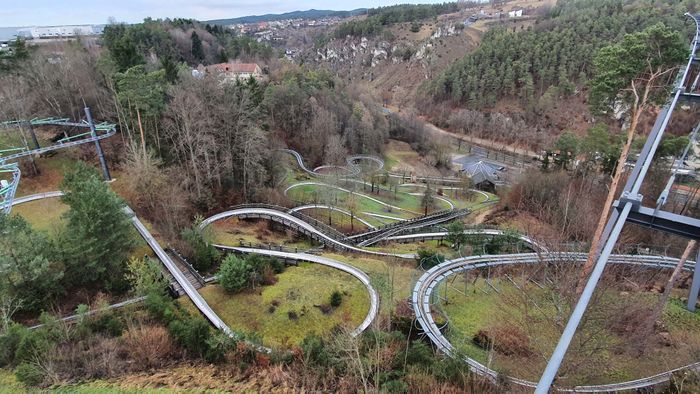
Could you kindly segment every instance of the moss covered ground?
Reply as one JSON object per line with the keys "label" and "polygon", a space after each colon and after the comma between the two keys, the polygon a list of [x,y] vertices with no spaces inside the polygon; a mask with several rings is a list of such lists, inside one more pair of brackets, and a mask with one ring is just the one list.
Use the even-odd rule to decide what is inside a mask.
{"label": "moss covered ground", "polygon": [[[273,285],[259,287],[233,295],[227,294],[219,285],[210,285],[200,289],[200,293],[219,316],[234,330],[256,334],[261,338],[263,344],[271,346],[286,346],[299,344],[306,335],[313,333],[326,336],[337,326],[344,326],[350,329],[356,328],[364,319],[369,310],[369,295],[364,285],[349,274],[332,268],[310,263],[302,263],[297,267],[291,266],[277,276],[278,282]],[[318,307],[329,302],[331,293],[337,290],[343,294],[343,301],[339,307],[327,314]],[[296,319],[289,317],[291,311],[297,315]]]}

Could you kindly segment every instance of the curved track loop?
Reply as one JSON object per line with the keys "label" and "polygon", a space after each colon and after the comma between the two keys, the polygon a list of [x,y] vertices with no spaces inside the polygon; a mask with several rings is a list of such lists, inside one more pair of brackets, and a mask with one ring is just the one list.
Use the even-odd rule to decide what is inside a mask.
{"label": "curved track loop", "polygon": [[329,205],[317,204],[310,204],[308,205],[298,206],[289,210],[290,213],[297,212],[302,210],[315,209],[325,209],[334,211],[339,212],[347,216],[354,217],[354,219],[358,221],[366,226],[370,229],[375,229],[376,227],[371,224],[363,219],[358,217],[354,215],[350,212],[346,210]]}
{"label": "curved track loop", "polygon": [[420,215],[419,213],[386,203],[373,197],[354,191],[350,191],[350,190],[339,186],[328,184],[322,182],[308,181],[300,182],[291,185],[286,188],[283,193],[286,196],[289,190],[299,187],[308,185],[312,185],[325,187],[342,191],[349,194],[353,194],[371,201],[391,209],[401,211],[408,212],[415,215]]}
{"label": "curved track loop", "polygon": [[233,247],[222,245],[213,245],[221,250],[228,250],[243,253],[258,254],[292,260],[305,261],[322,265],[337,269],[347,273],[353,276],[361,282],[366,288],[370,297],[370,308],[364,320],[356,329],[351,332],[352,337],[360,334],[369,327],[376,317],[379,311],[379,297],[378,293],[372,286],[370,282],[370,278],[362,271],[356,268],[333,259],[305,253],[295,253],[255,248]]}
{"label": "curved track loop", "polygon": [[[417,320],[428,337],[438,349],[451,356],[458,356],[456,350],[442,333],[433,319],[431,312],[432,303],[431,296],[437,285],[451,275],[475,269],[508,265],[549,263],[560,262],[581,262],[586,260],[587,255],[582,253],[539,253],[478,256],[473,256],[445,262],[434,267],[423,274],[417,281],[412,294],[412,304]],[[681,370],[700,370],[700,362],[689,365],[659,374],[640,379],[611,384],[579,386],[572,388],[558,388],[559,391],[578,392],[614,392],[626,390],[633,390],[668,381],[673,372]],[[678,259],[650,256],[628,255],[612,255],[609,263],[633,265],[654,268],[667,268],[672,269],[678,264]],[[465,362],[470,366],[472,371],[493,380],[497,379],[497,372],[485,366],[472,358],[466,357]],[[538,383],[512,377],[507,377],[511,382],[522,386],[535,388]],[[687,262],[684,268],[688,272],[694,270],[695,266],[694,262]],[[540,248],[536,244],[532,244],[533,248]]]}
{"label": "curved track loop", "polygon": [[370,170],[370,172],[376,172],[381,170],[384,166],[384,161],[378,157],[367,155],[358,155],[348,156],[346,159],[346,167],[333,165],[325,165],[317,167],[314,169],[310,169],[305,166],[302,156],[294,150],[290,149],[279,149],[280,151],[291,154],[295,159],[300,168],[305,172],[313,176],[320,177],[337,177],[337,174],[329,174],[318,172],[318,170],[330,168],[342,169],[348,173],[343,176],[350,177],[359,176],[363,169],[356,163],[360,161],[370,161],[376,164],[377,168]]}
{"label": "curved track loop", "polygon": [[310,224],[288,212],[268,207],[241,207],[219,213],[203,220],[199,228],[204,228],[214,222],[231,217],[252,218],[261,218],[275,221],[292,228],[318,241],[340,250],[344,250],[384,256],[396,257],[410,259],[414,258],[414,254],[397,254],[361,249],[342,240],[339,240],[330,236],[324,232],[320,231]]}
{"label": "curved track loop", "polygon": [[[347,167],[328,165],[323,165],[312,170],[306,167],[303,161],[303,157],[297,152],[291,149],[280,149],[280,151],[291,154],[295,159],[302,170],[313,176],[322,177],[333,177],[338,175],[332,174],[326,174],[317,172],[317,170],[328,168],[343,168],[349,173],[345,176],[352,177],[359,175],[363,170],[355,163],[362,160],[374,162],[378,167],[369,171],[375,173],[384,169],[385,163],[381,158],[369,155],[355,155],[346,157]],[[404,180],[409,180],[413,179],[419,182],[437,184],[443,184],[448,185],[453,184],[457,184],[464,181],[464,179],[448,177],[433,177],[413,176],[402,174],[389,172],[388,175],[393,178],[398,178]]]}
{"label": "curved track loop", "polygon": [[[206,301],[193,286],[140,220],[136,216],[131,208],[127,206],[124,210],[129,216],[134,226],[185,292],[197,308],[216,328],[221,330],[231,337],[235,335],[228,326],[211,308]],[[252,253],[289,259],[306,261],[323,265],[343,271],[355,277],[367,288],[370,298],[370,308],[364,320],[356,329],[351,332],[351,336],[357,336],[369,327],[378,314],[379,306],[379,297],[377,292],[371,285],[369,277],[363,272],[356,268],[332,259],[303,253],[293,253],[272,251],[264,249],[248,248],[238,248],[219,245],[214,245],[222,249],[233,250],[244,253]],[[14,200],[13,205],[49,198],[57,198],[63,195],[63,191],[53,191],[20,197]],[[269,352],[269,348],[257,346],[258,350]]]}

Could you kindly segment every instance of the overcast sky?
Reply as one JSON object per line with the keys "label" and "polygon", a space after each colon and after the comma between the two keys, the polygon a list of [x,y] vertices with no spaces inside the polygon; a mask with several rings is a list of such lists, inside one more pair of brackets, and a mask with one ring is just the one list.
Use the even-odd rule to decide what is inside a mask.
{"label": "overcast sky", "polygon": [[138,22],[149,16],[155,18],[182,17],[206,20],[272,13],[281,13],[298,10],[317,9],[350,10],[364,7],[368,8],[399,3],[431,3],[442,2],[446,0],[424,0],[420,1],[404,0],[356,0],[334,1],[306,0],[291,1],[253,0],[0,0],[0,27],[15,26],[83,24],[105,24],[111,16],[121,22]]}

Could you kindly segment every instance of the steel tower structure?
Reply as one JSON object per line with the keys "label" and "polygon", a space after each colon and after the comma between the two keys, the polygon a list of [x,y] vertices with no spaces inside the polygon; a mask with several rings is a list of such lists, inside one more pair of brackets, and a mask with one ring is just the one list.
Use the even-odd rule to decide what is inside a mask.
{"label": "steel tower structure", "polygon": [[[31,150],[28,146],[11,148],[0,150],[0,176],[7,179],[0,179],[0,212],[9,214],[21,176],[21,172],[18,164],[15,160],[51,151],[94,142],[105,180],[111,179],[102,148],[99,141],[116,134],[116,125],[108,123],[95,124],[89,108],[85,107],[86,120],[79,122],[73,122],[66,118],[51,118],[7,121],[0,123],[0,127],[5,128],[26,126],[29,130],[34,146]],[[34,126],[52,126],[86,128],[87,131],[59,139],[55,144],[43,147],[40,146],[34,132]]]}
{"label": "steel tower structure", "polygon": [[[618,200],[613,203],[614,208],[608,220],[601,239],[602,248],[596,251],[598,255],[595,265],[557,345],[542,375],[535,392],[539,394],[544,394],[548,392],[556,376],[558,370],[597,285],[625,223],[631,223],[696,240],[700,240],[700,220],[662,210],[675,180],[676,170],[674,170],[665,188],[660,195],[655,208],[643,207],[640,189],[675,108],[679,102],[700,103],[700,93],[697,89],[700,76],[700,59],[697,52],[700,45],[700,14],[686,14],[695,24],[695,34],[690,47],[690,55],[686,65],[678,75],[672,95],[657,117],[656,121]],[[695,269],[688,304],[689,309],[694,310],[700,288],[700,270]],[[692,133],[690,142],[697,133],[700,124]],[[696,261],[700,261],[700,251]]]}

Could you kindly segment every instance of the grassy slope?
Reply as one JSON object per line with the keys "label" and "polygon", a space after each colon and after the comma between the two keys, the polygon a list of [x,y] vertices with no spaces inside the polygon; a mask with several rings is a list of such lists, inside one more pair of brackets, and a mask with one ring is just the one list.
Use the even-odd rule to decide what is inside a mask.
{"label": "grassy slope", "polygon": [[[572,373],[567,379],[567,384],[601,384],[644,377],[696,361],[695,351],[700,345],[700,313],[689,313],[678,300],[674,299],[666,307],[664,321],[672,337],[679,341],[679,346],[654,346],[642,357],[634,357],[627,353],[618,354],[612,351],[602,351],[597,355],[599,362],[604,359],[608,367],[595,373],[593,378],[584,379],[576,373]],[[522,311],[505,305],[498,294],[481,279],[474,285],[470,282],[466,287],[466,295],[463,278],[459,277],[447,290],[448,303],[441,302],[440,306],[450,320],[450,329],[447,336],[454,345],[467,355],[483,363],[488,362],[488,352],[472,343],[472,337],[480,330],[501,323],[501,316],[507,312],[516,321],[522,318]],[[533,357],[506,356],[495,354],[492,360],[492,369],[505,371],[517,377],[536,380],[544,366],[545,360]],[[534,337],[538,339],[548,354],[552,351],[559,333],[551,330],[552,326],[548,323],[536,324]],[[612,349],[625,342],[625,338],[609,332],[602,331],[600,335],[606,343],[604,349]],[[504,294],[514,295],[519,292],[508,281],[495,279],[491,282]],[[635,295],[635,302],[648,302],[652,304],[658,298],[650,293]],[[445,296],[445,286],[441,285],[437,290],[441,296]],[[542,295],[535,289],[530,289],[531,294],[536,298]],[[609,296],[616,297],[618,293],[612,292]],[[554,315],[553,309],[549,314]]]}
{"label": "grassy slope", "polygon": [[[274,285],[262,287],[230,296],[219,285],[210,285],[199,291],[214,310],[232,329],[247,332],[254,332],[260,335],[264,344],[276,346],[298,344],[308,333],[327,334],[336,325],[346,325],[353,330],[363,321],[369,309],[369,296],[364,286],[358,281],[341,271],[315,264],[303,263],[298,267],[290,267],[278,276],[278,282]],[[315,305],[327,304],[331,294],[335,289],[344,293],[343,302],[339,308],[325,316]],[[295,311],[299,317],[296,321],[288,319],[288,311]],[[275,300],[280,303],[274,312],[270,313],[269,308]]]}
{"label": "grassy slope", "polygon": [[416,262],[412,261],[388,261],[373,257],[367,257],[360,255],[346,255],[334,253],[324,253],[323,256],[344,262],[362,270],[371,278],[371,283],[380,294],[380,307],[382,311],[387,311],[390,306],[396,301],[408,298],[411,294],[413,282],[422,274],[414,268]]}

